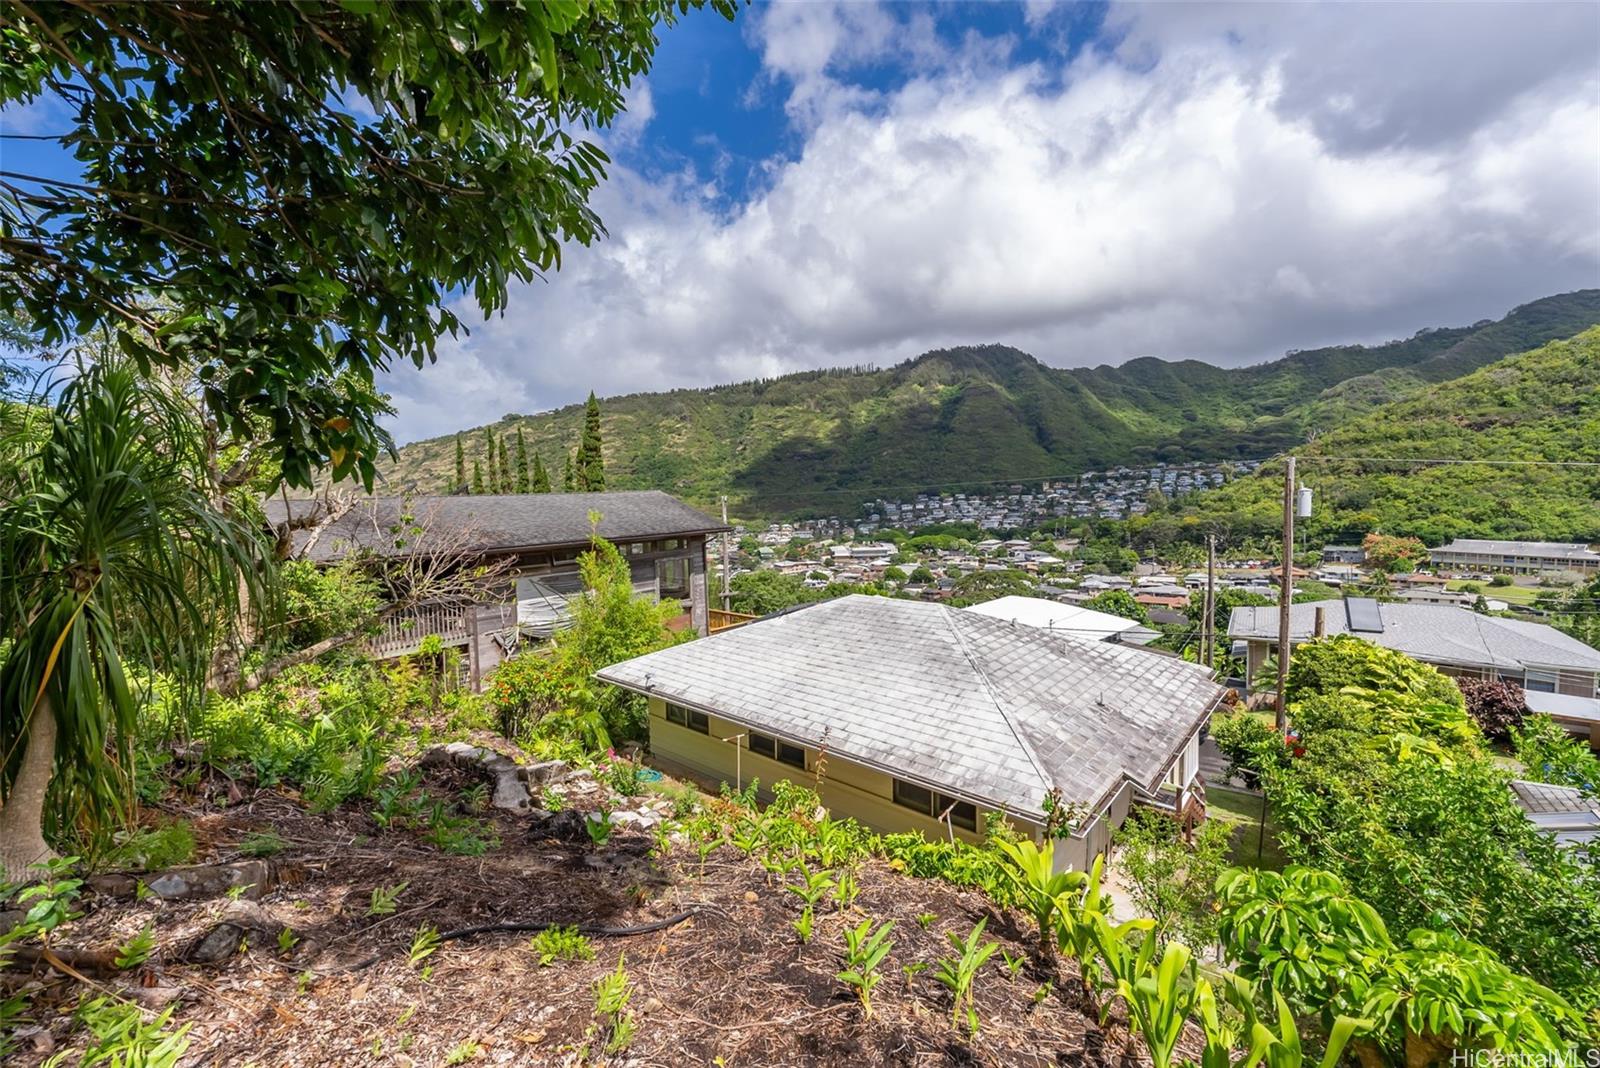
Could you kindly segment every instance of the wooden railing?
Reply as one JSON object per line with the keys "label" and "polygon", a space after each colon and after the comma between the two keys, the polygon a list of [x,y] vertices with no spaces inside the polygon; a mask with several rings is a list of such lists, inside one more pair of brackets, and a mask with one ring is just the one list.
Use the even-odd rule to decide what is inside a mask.
{"label": "wooden railing", "polygon": [[759,618],[757,615],[739,613],[710,607],[708,611],[708,633],[715,633],[722,630],[734,628]]}
{"label": "wooden railing", "polygon": [[373,655],[379,659],[399,656],[416,650],[425,636],[438,634],[445,646],[463,645],[468,643],[470,635],[467,613],[470,607],[456,604],[437,604],[419,606],[386,619],[380,632],[369,640],[369,647]]}

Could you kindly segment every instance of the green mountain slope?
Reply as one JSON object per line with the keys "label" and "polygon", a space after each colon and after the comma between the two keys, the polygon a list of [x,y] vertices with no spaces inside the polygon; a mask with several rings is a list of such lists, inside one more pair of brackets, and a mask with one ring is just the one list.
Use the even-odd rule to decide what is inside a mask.
{"label": "green mountain slope", "polygon": [[[1600,464],[1600,327],[1574,337],[1511,357],[1378,408],[1296,450],[1299,479],[1315,491],[1314,516],[1305,523],[1308,542],[1357,540],[1367,531],[1416,535],[1433,545],[1457,537],[1499,537],[1538,540],[1600,541],[1600,468],[1464,464],[1429,466],[1344,459],[1354,457],[1413,459],[1450,458],[1491,461],[1531,460]],[[1204,529],[1219,528],[1236,537],[1272,536],[1281,522],[1281,466],[1275,465],[1185,503],[1179,514]]]}
{"label": "green mountain slope", "polygon": [[[889,369],[821,371],[719,387],[612,397],[603,401],[607,482],[615,488],[662,488],[704,505],[726,491],[742,514],[853,512],[864,496],[987,480],[1032,480],[1121,463],[1261,457],[1302,442],[1309,428],[1323,429],[1507,355],[1600,324],[1600,290],[1586,290],[1525,304],[1498,321],[1430,331],[1380,346],[1347,346],[1301,351],[1256,367],[1222,369],[1203,363],[1142,358],[1114,367],[1057,370],[1011,347],[985,346],[934,351]],[[555,477],[577,440],[583,407],[576,405],[539,415],[507,417],[489,428],[496,435],[514,435],[519,427]],[[454,438],[446,437],[409,444],[383,474],[390,489],[441,493],[453,480]],[[462,431],[468,457],[482,453],[483,427]]]}

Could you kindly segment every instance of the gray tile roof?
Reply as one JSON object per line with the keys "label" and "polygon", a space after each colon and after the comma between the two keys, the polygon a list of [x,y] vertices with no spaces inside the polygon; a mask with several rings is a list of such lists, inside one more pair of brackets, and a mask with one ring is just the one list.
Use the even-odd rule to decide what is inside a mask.
{"label": "gray tile roof", "polygon": [[1116,644],[1072,638],[938,604],[853,595],[782,614],[606,668],[597,678],[703,710],[813,748],[823,739],[840,757],[988,805],[1038,819],[1045,790],[1057,785],[1066,799],[1097,806],[1127,778],[1153,791],[1185,742],[1199,728],[1224,691],[1197,665]]}
{"label": "gray tile roof", "polygon": [[[1544,624],[1483,615],[1455,606],[1384,602],[1377,605],[1384,625],[1383,632],[1357,632],[1357,636],[1394,650],[1429,662],[1502,668],[1551,667],[1588,672],[1600,671],[1600,651]],[[1291,641],[1307,640],[1313,636],[1315,609],[1323,607],[1327,635],[1348,632],[1345,607],[1341,599],[1291,605]],[[1230,615],[1228,634],[1231,639],[1277,640],[1279,624],[1277,606],[1235,608]]]}
{"label": "gray tile roof", "polygon": [[[404,552],[426,552],[438,543],[415,539],[399,550],[391,533],[399,524],[403,509],[408,505],[418,525],[441,530],[468,530],[470,548],[483,552],[588,544],[590,536],[590,512],[600,512],[599,534],[610,541],[624,541],[718,532],[728,527],[662,491],[648,490],[558,494],[367,497],[320,535],[311,555],[317,563],[339,559],[355,546],[392,556]],[[286,514],[282,499],[268,499],[264,504],[269,523],[280,523]],[[288,501],[292,514],[299,516],[315,506],[314,500]],[[309,533],[296,532],[296,548],[304,544]]]}

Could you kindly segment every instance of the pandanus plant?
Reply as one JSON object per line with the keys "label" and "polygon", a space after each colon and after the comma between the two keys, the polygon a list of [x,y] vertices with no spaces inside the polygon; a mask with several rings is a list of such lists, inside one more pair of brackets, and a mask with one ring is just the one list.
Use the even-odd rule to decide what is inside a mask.
{"label": "pandanus plant", "polygon": [[208,460],[201,426],[184,400],[152,386],[126,367],[101,362],[85,369],[61,390],[42,430],[36,417],[0,445],[9,455],[0,469],[0,642],[9,644],[0,667],[0,859],[8,882],[25,879],[30,866],[53,856],[44,836],[47,823],[57,836],[126,815],[131,808],[130,749],[141,694],[129,671],[167,674],[189,698],[200,692],[215,631],[245,601],[261,605],[262,554],[254,531],[219,509],[204,479]]}

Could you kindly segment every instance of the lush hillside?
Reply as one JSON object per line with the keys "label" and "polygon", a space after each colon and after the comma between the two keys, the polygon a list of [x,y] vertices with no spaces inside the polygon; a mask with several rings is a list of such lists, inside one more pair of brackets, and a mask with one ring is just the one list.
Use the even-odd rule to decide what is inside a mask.
{"label": "lush hillside", "polygon": [[[1443,458],[1600,462],[1600,327],[1510,358],[1378,408],[1296,450],[1302,481],[1316,491],[1315,515],[1308,525],[1308,540],[1345,540],[1375,529],[1394,534],[1414,534],[1433,544],[1458,536],[1600,541],[1600,468],[1468,465],[1430,466],[1348,461],[1338,457]],[[1281,468],[1274,466],[1187,503],[1182,513],[1243,535],[1275,532],[1280,521]]]}
{"label": "lush hillside", "polygon": [[[704,504],[726,491],[746,513],[853,511],[866,491],[910,490],[987,479],[1029,480],[1118,463],[1265,456],[1304,440],[1308,429],[1333,426],[1371,408],[1517,352],[1600,323],[1600,289],[1552,297],[1517,308],[1501,320],[1419,333],[1381,346],[1345,346],[1299,351],[1271,363],[1229,370],[1194,361],[1135,360],[1117,367],[1057,370],[1011,347],[987,346],[934,351],[887,370],[821,371],[707,389],[611,397],[603,400],[607,479],[617,488],[659,487]],[[508,436],[520,428],[555,476],[578,438],[581,405],[502,420],[491,429]],[[454,477],[453,437],[409,444],[384,474],[392,487],[440,492]],[[482,450],[482,427],[463,430],[469,458]]]}

